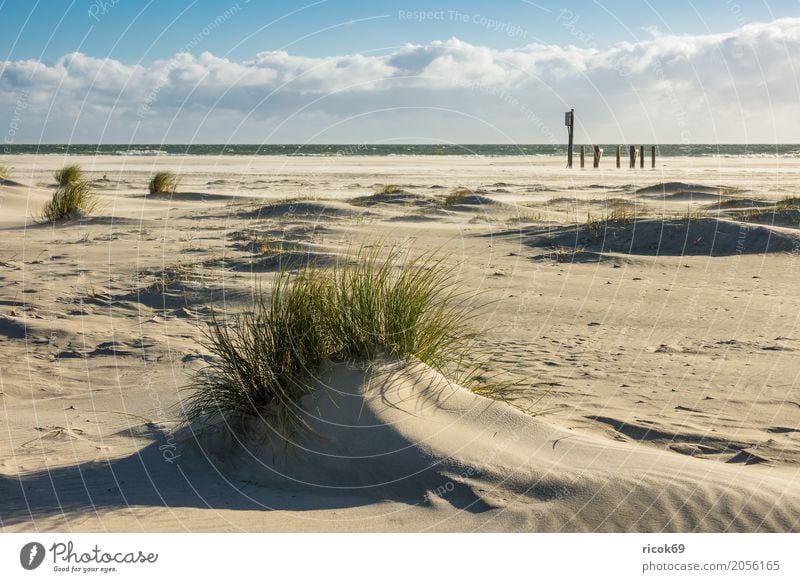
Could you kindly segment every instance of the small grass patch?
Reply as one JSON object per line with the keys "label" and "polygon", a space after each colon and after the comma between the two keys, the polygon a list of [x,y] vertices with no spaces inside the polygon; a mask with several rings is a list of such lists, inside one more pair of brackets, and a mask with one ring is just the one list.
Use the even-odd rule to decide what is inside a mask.
{"label": "small grass patch", "polygon": [[754,208],[745,210],[735,215],[736,218],[746,221],[757,221],[762,222],[766,220],[772,221],[781,216],[791,216],[800,213],[800,197],[785,197],[772,206]]}
{"label": "small grass patch", "polygon": [[253,254],[258,254],[272,256],[279,256],[285,253],[291,253],[298,252],[301,248],[299,244],[294,242],[271,238],[266,236],[257,236],[250,243]]}
{"label": "small grass patch", "polygon": [[458,188],[449,194],[443,199],[442,204],[444,206],[448,206],[457,204],[466,197],[471,196],[475,194],[474,190],[468,188],[462,187],[463,188]]}
{"label": "small grass patch", "polygon": [[394,184],[389,184],[384,186],[380,189],[375,192],[375,194],[392,194],[402,192],[403,190],[401,186]]}
{"label": "small grass patch", "polygon": [[74,217],[79,213],[89,214],[97,207],[97,200],[87,182],[81,181],[67,184],[66,186],[60,187],[54,192],[51,199],[45,205],[42,211],[41,216],[42,220],[48,222],[53,222]]}
{"label": "small grass patch", "polygon": [[578,256],[586,250],[583,246],[570,247],[572,246],[563,246],[559,245],[549,250],[543,257],[558,263],[574,262],[577,254]]}
{"label": "small grass patch", "polygon": [[526,213],[524,214],[519,214],[509,218],[505,222],[510,226],[523,224],[527,223],[542,222],[546,219],[543,213]]}
{"label": "small grass patch", "polygon": [[220,417],[240,428],[238,421],[260,417],[287,434],[307,426],[299,410],[300,399],[311,391],[311,378],[324,360],[371,360],[381,353],[404,359],[416,359],[439,371],[447,377],[477,391],[499,395],[503,389],[486,387],[480,375],[476,375],[474,340],[476,335],[471,323],[477,311],[462,291],[452,285],[454,270],[429,254],[413,259],[397,251],[391,252],[385,261],[380,258],[381,247],[375,247],[349,256],[332,266],[322,267],[307,266],[293,275],[283,270],[276,278],[269,294],[258,291],[251,307],[234,318],[230,324],[214,316],[200,343],[214,355],[209,365],[196,376],[197,389],[183,402],[188,420]]}
{"label": "small grass patch", "polygon": [[587,214],[587,221],[583,226],[587,230],[590,237],[594,240],[598,240],[604,237],[607,230],[617,228],[627,227],[633,224],[636,219],[636,210],[634,205],[629,203],[612,205],[611,210],[604,215],[600,216],[593,216],[590,211]]}
{"label": "small grass patch", "polygon": [[63,188],[69,185],[82,182],[82,170],[79,165],[73,164],[74,165],[69,165],[55,172],[54,177],[58,186]]}
{"label": "small grass patch", "polygon": [[0,179],[9,179],[11,175],[11,167],[9,166],[0,164]]}
{"label": "small grass patch", "polygon": [[173,172],[157,172],[151,179],[148,186],[150,194],[165,193],[174,194],[179,184],[179,179]]}
{"label": "small grass patch", "polygon": [[636,210],[633,204],[615,204],[604,219],[604,222],[609,225],[616,226],[626,226],[632,224],[636,218]]}
{"label": "small grass patch", "polygon": [[682,218],[690,222],[703,219],[707,217],[707,214],[705,210],[688,206],[686,212]]}
{"label": "small grass patch", "polygon": [[138,281],[148,277],[152,277],[151,282],[146,285],[140,286],[141,290],[146,293],[152,292],[163,293],[167,292],[172,286],[184,283],[189,281],[191,277],[191,272],[189,266],[181,262],[177,262],[172,265],[166,267],[160,271],[151,273],[145,272],[140,272],[137,277]]}
{"label": "small grass patch", "polygon": [[789,197],[787,196],[782,199],[776,204],[775,208],[775,212],[785,212],[800,209],[800,197]]}
{"label": "small grass patch", "polygon": [[774,215],[774,207],[769,207],[765,208],[754,208],[748,209],[735,213],[734,217],[740,220],[749,221],[755,221],[763,219],[767,215]]}
{"label": "small grass patch", "polygon": [[281,255],[285,253],[293,253],[301,250],[301,245],[297,242],[249,230],[235,231],[229,235],[231,240],[235,241],[233,247],[237,250],[251,253],[254,255],[265,255],[270,256]]}

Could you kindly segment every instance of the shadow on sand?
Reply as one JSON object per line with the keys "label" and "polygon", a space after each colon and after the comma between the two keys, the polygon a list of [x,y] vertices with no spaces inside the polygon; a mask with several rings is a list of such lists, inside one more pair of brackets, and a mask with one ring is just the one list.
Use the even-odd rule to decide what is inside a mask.
{"label": "shadow on sand", "polygon": [[89,462],[16,476],[0,475],[0,524],[7,526],[78,512],[102,512],[132,507],[209,509],[222,510],[301,511],[352,508],[388,500],[427,508],[436,489],[447,483],[446,495],[440,497],[456,508],[471,513],[480,513],[494,508],[478,496],[470,486],[452,477],[452,473],[433,467],[398,484],[361,488],[338,488],[298,484],[287,478],[283,487],[269,486],[229,475],[220,462],[204,454],[196,443],[175,445],[192,436],[183,428],[177,436],[158,432],[152,435],[156,440],[136,453],[106,462]]}
{"label": "shadow on sand", "polygon": [[612,253],[645,256],[705,256],[714,257],[771,253],[792,252],[800,248],[800,236],[794,233],[779,230],[763,225],[712,218],[638,219],[625,224],[601,222],[560,227],[515,229],[478,236],[518,236],[525,245],[540,249],[572,249],[587,256],[587,260],[597,260],[597,254]]}

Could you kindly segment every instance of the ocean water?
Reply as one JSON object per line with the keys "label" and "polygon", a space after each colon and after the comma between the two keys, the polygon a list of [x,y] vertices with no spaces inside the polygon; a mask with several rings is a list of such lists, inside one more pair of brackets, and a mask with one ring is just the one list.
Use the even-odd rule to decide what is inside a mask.
{"label": "ocean water", "polygon": [[[315,144],[308,145],[294,144],[133,144],[129,145],[107,144],[2,144],[0,150],[3,155],[33,154],[92,155],[98,154],[131,156],[158,155],[225,155],[348,156],[361,155],[380,156],[424,155],[525,156],[566,156],[567,145],[531,144]],[[701,157],[713,156],[732,157],[800,157],[800,144],[663,144],[656,147],[659,156],[678,156]],[[614,155],[616,144],[600,144],[606,157]],[[621,144],[623,148],[622,156],[626,159],[628,145]],[[591,146],[586,146],[587,157],[591,158]],[[648,157],[650,145],[644,143]],[[579,144],[574,148],[577,156]]]}

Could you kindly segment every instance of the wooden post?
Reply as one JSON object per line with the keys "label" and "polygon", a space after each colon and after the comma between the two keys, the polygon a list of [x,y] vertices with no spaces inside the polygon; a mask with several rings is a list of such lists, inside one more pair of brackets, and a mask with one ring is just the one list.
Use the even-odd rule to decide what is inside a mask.
{"label": "wooden post", "polygon": [[640,168],[644,169],[644,164],[645,164],[644,160],[645,150],[643,145],[641,146],[640,147]]}
{"label": "wooden post", "polygon": [[655,169],[656,165],[656,148],[655,146],[651,146],[651,168]]}
{"label": "wooden post", "polygon": [[585,146],[581,144],[580,149],[580,166],[583,170],[584,167],[585,159]]}
{"label": "wooden post", "polygon": [[621,159],[621,148],[618,144],[616,147],[616,168],[620,169]]}
{"label": "wooden post", "polygon": [[573,164],[573,139],[574,117],[574,109],[569,110],[571,111],[565,113],[565,124],[568,128],[568,142],[567,165],[568,168],[572,168]]}
{"label": "wooden post", "polygon": [[629,167],[631,168],[635,168],[636,154],[636,150],[635,146],[629,146]]}
{"label": "wooden post", "polygon": [[601,150],[599,146],[595,145],[594,147],[593,145],[593,168],[599,168],[599,164],[601,156]]}

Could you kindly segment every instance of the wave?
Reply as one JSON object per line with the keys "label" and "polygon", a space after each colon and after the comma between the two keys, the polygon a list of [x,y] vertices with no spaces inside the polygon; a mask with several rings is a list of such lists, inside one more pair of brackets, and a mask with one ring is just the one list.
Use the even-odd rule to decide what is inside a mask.
{"label": "wave", "polygon": [[130,149],[128,150],[117,150],[113,152],[115,155],[138,156],[168,155],[170,155],[168,151],[157,149]]}

